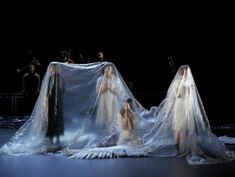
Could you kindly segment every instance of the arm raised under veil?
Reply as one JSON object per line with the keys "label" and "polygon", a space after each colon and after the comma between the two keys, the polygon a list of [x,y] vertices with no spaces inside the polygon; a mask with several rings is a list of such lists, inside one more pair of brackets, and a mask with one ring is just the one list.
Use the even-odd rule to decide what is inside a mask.
{"label": "arm raised under veil", "polygon": [[101,76],[97,79],[96,90],[98,102],[97,101],[97,106],[96,123],[101,126],[107,128],[112,124],[112,122],[117,120],[117,113],[119,110],[121,106],[121,104],[124,98],[124,95],[126,95],[126,92],[123,85],[120,81],[120,80],[115,74],[111,65],[105,65],[103,69],[104,71],[102,76]]}

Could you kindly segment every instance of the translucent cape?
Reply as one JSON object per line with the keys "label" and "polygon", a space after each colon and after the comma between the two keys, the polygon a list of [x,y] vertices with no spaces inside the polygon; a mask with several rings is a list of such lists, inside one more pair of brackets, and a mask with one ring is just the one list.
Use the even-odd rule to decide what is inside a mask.
{"label": "translucent cape", "polygon": [[[109,62],[102,62],[86,64],[68,64],[56,62],[52,62],[48,67],[42,82],[41,91],[30,118],[0,150],[1,153],[18,155],[40,153],[59,152],[71,158],[107,158],[127,156],[174,156],[185,155],[190,164],[215,163],[229,161],[234,159],[234,154],[226,148],[222,142],[211,132],[210,126],[198,92],[189,67],[184,65],[179,69],[168,90],[166,97],[158,107],[153,106],[150,110],[146,110],[134,97],[121,76],[114,64]],[[126,99],[131,100],[131,108],[128,113],[123,113],[123,106]],[[126,121],[128,116],[132,118]]]}
{"label": "translucent cape", "polygon": [[[117,142],[117,135],[120,130],[117,119],[120,110],[124,100],[130,97],[133,101],[133,109],[140,112],[145,110],[134,97],[126,85],[114,64],[109,62],[100,62],[88,64],[68,64],[57,62],[51,62],[48,67],[42,82],[40,93],[30,118],[1,149],[1,152],[9,154],[28,154],[46,152],[55,148],[59,145],[49,140],[60,136],[60,145],[59,149],[67,147],[73,149],[100,147],[111,146]],[[108,79],[104,79],[104,71],[107,66],[111,68],[108,74]],[[108,84],[111,90],[104,91]]]}
{"label": "translucent cape", "polygon": [[185,155],[190,164],[194,164],[215,163],[229,161],[234,159],[234,152],[228,150],[218,137],[212,133],[208,119],[201,99],[195,83],[190,69],[188,65],[184,65],[179,68],[169,88],[166,97],[159,106],[159,110],[155,123],[150,133],[145,138],[146,144],[149,144],[150,149],[149,150],[153,156],[164,155],[174,155],[174,149],[170,145],[174,145],[177,151],[177,155]]}

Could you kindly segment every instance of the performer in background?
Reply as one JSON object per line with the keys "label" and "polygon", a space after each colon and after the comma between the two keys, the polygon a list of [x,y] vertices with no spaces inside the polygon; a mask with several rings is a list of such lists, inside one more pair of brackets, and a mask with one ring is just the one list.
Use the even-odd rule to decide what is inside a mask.
{"label": "performer in background", "polygon": [[35,66],[34,64],[30,64],[29,69],[29,71],[24,74],[22,78],[22,84],[25,101],[25,106],[24,104],[25,110],[25,115],[30,115],[32,111],[38,96],[40,90],[40,86],[41,82],[40,76],[39,74],[35,72]]}
{"label": "performer in background", "polygon": [[88,59],[88,63],[99,62],[104,62],[105,61],[104,56],[104,52],[101,50],[100,49],[97,53],[97,57],[95,58],[90,58]]}
{"label": "performer in background", "polygon": [[61,53],[60,57],[58,59],[59,62],[61,62],[69,64],[74,63],[74,60],[71,58],[72,52],[71,50],[63,50]]}

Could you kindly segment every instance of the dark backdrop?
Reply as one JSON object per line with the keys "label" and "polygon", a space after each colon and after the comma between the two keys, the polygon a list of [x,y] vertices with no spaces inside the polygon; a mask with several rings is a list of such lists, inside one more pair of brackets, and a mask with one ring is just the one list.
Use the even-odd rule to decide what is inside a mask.
{"label": "dark backdrop", "polygon": [[21,90],[21,74],[15,70],[25,64],[30,51],[38,56],[45,69],[49,62],[55,59],[63,49],[70,49],[75,53],[81,52],[85,58],[95,57],[98,49],[103,49],[106,59],[115,63],[126,82],[133,81],[134,85],[133,91],[142,104],[148,108],[152,105],[158,105],[165,96],[168,87],[173,77],[167,57],[171,55],[177,69],[181,64],[189,64],[210,121],[233,122],[234,108],[234,85],[233,67],[234,51],[234,12],[231,4],[219,3],[208,3],[192,2],[188,3],[168,2],[163,3],[134,0],[104,1],[95,1],[88,0],[81,2],[71,3],[67,2],[59,3],[38,2],[30,3],[17,2],[4,5],[0,13],[1,32],[0,39],[1,49],[0,60],[0,72],[1,92],[17,92]]}

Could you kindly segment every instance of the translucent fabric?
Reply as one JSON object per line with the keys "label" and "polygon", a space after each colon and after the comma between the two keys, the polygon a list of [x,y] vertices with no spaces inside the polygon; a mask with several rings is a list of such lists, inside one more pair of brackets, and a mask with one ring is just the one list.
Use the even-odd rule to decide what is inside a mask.
{"label": "translucent fabric", "polygon": [[174,155],[180,156],[184,154],[190,164],[194,164],[215,163],[229,161],[234,159],[234,152],[228,150],[222,142],[212,133],[208,119],[190,69],[188,65],[184,65],[179,68],[167,92],[166,98],[163,100],[158,109],[158,113],[155,120],[155,124],[152,129],[145,137],[146,147],[149,146],[148,153],[157,156],[161,155],[165,156]]}
{"label": "translucent fabric", "polygon": [[190,164],[218,163],[233,160],[234,156],[233,152],[229,151],[224,145],[216,136],[212,134],[208,120],[190,70],[189,66],[182,66],[177,73],[168,90],[166,97],[158,107],[154,106],[148,111],[138,102],[128,88],[114,64],[109,62],[101,62],[86,64],[68,64],[56,62],[52,62],[48,67],[41,86],[41,91],[30,118],[1,149],[0,152],[6,154],[13,154],[17,155],[24,154],[45,153],[58,152],[72,158],[107,158],[127,156],[178,156],[185,155]]}

